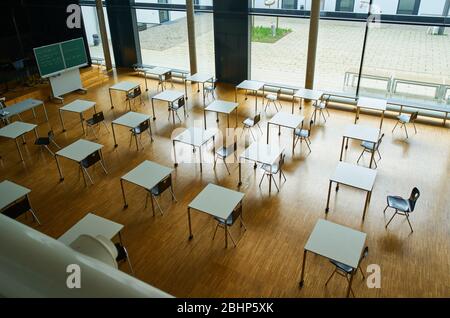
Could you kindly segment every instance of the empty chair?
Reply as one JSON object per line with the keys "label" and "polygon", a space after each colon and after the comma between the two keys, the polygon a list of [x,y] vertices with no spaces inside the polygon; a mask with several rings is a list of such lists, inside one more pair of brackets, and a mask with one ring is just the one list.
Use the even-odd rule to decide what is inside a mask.
{"label": "empty chair", "polygon": [[182,98],[181,98],[175,102],[169,105],[169,116],[168,120],[170,120],[170,113],[172,113],[173,123],[175,126],[175,114],[179,120],[181,124],[182,121],[178,114],[178,110],[182,108],[183,108],[184,112],[184,117],[187,117],[185,99],[184,97]]}
{"label": "empty chair", "polygon": [[[150,199],[155,201],[160,212],[162,216],[163,215],[163,211],[157,199],[157,197],[161,196],[167,189],[169,190],[173,201],[177,202],[176,198],[174,194],[171,175],[169,175],[150,190],[148,192],[146,197],[145,208],[147,207],[148,196]],[[154,214],[154,209],[153,211],[153,216]]]}
{"label": "empty chair", "polygon": [[[371,155],[374,151],[375,152],[378,154],[379,158],[380,161],[381,159],[381,155],[379,151],[379,146],[381,145],[384,135],[384,133],[383,133],[378,140],[378,142],[374,144],[374,143],[369,142],[365,141],[362,142],[361,145],[363,148],[363,150],[357,161],[358,165],[361,158],[362,158],[365,152],[369,152]],[[375,166],[377,169],[377,162],[378,161],[374,160]]]}
{"label": "empty chair", "polygon": [[214,170],[218,159],[222,159],[224,163],[228,173],[230,176],[230,172],[228,166],[226,162],[226,158],[233,154],[236,161],[237,159],[237,136],[234,136],[234,143],[226,147],[224,146],[220,147],[216,153],[215,159],[214,162]]}
{"label": "empty chair", "polygon": [[127,251],[125,247],[119,243],[113,243],[112,241],[101,235],[98,235],[94,238],[98,241],[106,248],[111,255],[116,261],[118,263],[122,262],[127,261],[128,265],[133,276],[134,276],[134,271]]}
{"label": "empty chair", "polygon": [[[349,266],[334,260],[330,260],[330,261],[335,267],[335,268],[331,275],[326,282],[325,287],[334,275],[336,273],[346,278],[348,282],[353,271],[353,268]],[[369,248],[366,246],[364,249],[358,264],[358,268],[363,278],[364,279],[366,278],[365,277],[360,265],[363,260],[367,257]],[[353,291],[351,288],[351,292],[353,296],[354,298],[355,296]]]}
{"label": "empty chair", "polygon": [[255,141],[256,139],[251,128],[253,128],[255,126],[257,126],[261,132],[262,135],[263,133],[263,132],[259,124],[259,123],[261,119],[261,115],[259,113],[252,118],[249,117],[244,120],[243,123],[243,130],[241,135],[244,133],[245,129],[249,129],[252,136]]}
{"label": "empty chair", "polygon": [[319,117],[322,116],[326,123],[326,118],[323,112],[325,110],[327,113],[329,118],[330,115],[329,112],[327,108],[330,97],[329,95],[326,99],[322,96],[322,98],[321,99],[314,102],[312,106],[314,107],[314,110],[311,117],[311,122],[313,122],[315,123],[317,115],[317,113],[319,113]]}
{"label": "empty chair", "polygon": [[96,151],[84,159],[80,162],[80,167],[83,173],[83,177],[86,184],[86,180],[84,176],[84,172],[87,175],[91,183],[92,185],[93,183],[92,179],[90,176],[87,170],[88,168],[92,166],[96,163],[99,162],[105,173],[107,175],[107,171],[103,164],[101,156],[100,151]]}
{"label": "empty chair", "polygon": [[271,93],[266,95],[267,102],[265,107],[265,111],[267,112],[267,108],[272,104],[274,105],[277,112],[279,111],[277,106],[277,102],[280,107],[280,111],[282,109],[282,105],[280,101],[281,93],[281,89],[278,89],[276,93],[276,94]]}
{"label": "empty chair", "polygon": [[[0,100],[0,118],[1,118],[4,125],[7,125],[9,122],[6,116],[8,114],[3,112],[8,112],[6,102],[6,97],[1,97]],[[20,113],[15,114],[18,116],[21,121],[22,119]]]}
{"label": "empty chair", "polygon": [[417,200],[420,196],[420,191],[415,187],[414,187],[409,198],[410,199],[405,199],[399,196],[387,196],[387,205],[383,212],[385,213],[388,208],[391,208],[395,210],[394,214],[388,222],[385,227],[387,228],[390,223],[397,214],[405,216],[408,222],[408,223],[412,233],[413,229],[409,219],[409,215],[414,211]]}
{"label": "empty chair", "polygon": [[159,75],[158,80],[157,92],[158,90],[159,92],[159,87],[161,87],[161,91],[164,91],[162,90],[166,89],[166,82],[170,81],[173,88],[173,81],[172,72],[168,72],[162,75]]}
{"label": "empty chair", "polygon": [[50,150],[49,146],[50,144],[54,144],[58,149],[62,149],[61,148],[54,140],[54,134],[53,130],[50,130],[48,133],[47,137],[40,137],[36,138],[35,143],[35,144],[44,148],[53,156],[55,156],[55,154]]}
{"label": "empty chair", "polygon": [[19,201],[16,202],[3,210],[1,213],[13,219],[16,219],[23,214],[27,213],[25,212],[30,212],[33,218],[39,225],[41,224],[34,211],[32,208],[27,196],[24,197],[24,198]]}
{"label": "empty chair", "polygon": [[209,85],[205,85],[204,90],[205,98],[208,98],[210,95],[214,101],[216,99],[215,96],[216,83],[216,79],[214,79]]}
{"label": "empty chair", "polygon": [[304,140],[306,144],[310,152],[311,152],[310,143],[311,145],[310,135],[311,137],[311,121],[309,129],[299,128],[295,129],[295,130],[294,134],[296,139],[294,145],[294,149],[297,144],[299,140],[301,144]]}
{"label": "empty chair", "polygon": [[401,124],[400,128],[403,127],[404,127],[407,139],[408,138],[409,138],[407,129],[406,125],[409,123],[412,123],[416,134],[417,132],[417,128],[416,130],[415,122],[418,116],[418,112],[415,112],[410,115],[404,114],[402,114],[398,116],[397,117],[398,120],[392,131],[393,133],[399,123]]}
{"label": "empty chair", "polygon": [[259,185],[260,188],[265,176],[272,179],[276,187],[278,192],[279,192],[279,188],[275,180],[274,176],[278,174],[279,174],[280,187],[281,185],[281,177],[283,177],[286,182],[286,178],[282,169],[285,159],[285,154],[282,154],[279,161],[276,163],[270,165],[266,164],[263,164],[261,168],[264,172],[260,182]]}
{"label": "empty chair", "polygon": [[235,247],[236,247],[236,243],[229,230],[229,227],[233,225],[239,218],[240,222],[240,226],[245,228],[243,229],[246,230],[246,228],[243,222],[242,215],[242,203],[240,203],[226,220],[224,219],[219,218],[215,217],[215,219],[218,223],[217,224],[214,232],[213,239],[214,240],[217,230],[220,226],[222,228],[226,231],[225,235],[229,235]]}
{"label": "empty chair", "polygon": [[[140,125],[134,128],[130,129],[131,134],[130,137],[130,145],[131,147],[132,138],[135,137],[137,150],[139,150],[138,143],[144,148],[144,147],[141,141],[142,135],[143,132],[148,131],[151,141],[153,141],[153,140],[150,129],[150,120],[148,119],[140,124]],[[138,137],[139,135],[139,139]]]}
{"label": "empty chair", "polygon": [[109,134],[109,130],[106,124],[103,112],[101,111],[93,114],[93,117],[86,120],[87,127],[91,129],[96,139],[98,139],[94,129],[94,126],[99,126],[102,122]]}
{"label": "empty chair", "polygon": [[140,104],[144,104],[142,97],[142,94],[140,86],[137,87],[132,90],[132,91],[127,93],[126,97],[126,101],[127,103],[128,101],[130,110],[131,110],[131,102],[132,100],[134,105],[135,103],[136,98],[140,98]]}

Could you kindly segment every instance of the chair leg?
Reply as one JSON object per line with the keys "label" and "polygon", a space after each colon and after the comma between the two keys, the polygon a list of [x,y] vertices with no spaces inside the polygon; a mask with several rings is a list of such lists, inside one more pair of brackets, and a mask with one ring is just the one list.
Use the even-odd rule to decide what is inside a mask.
{"label": "chair leg", "polygon": [[44,145],[45,149],[54,157],[55,155],[50,149],[47,145]]}
{"label": "chair leg", "polygon": [[145,208],[147,208],[147,204],[149,195],[149,192],[147,192],[146,197],[145,204]]}
{"label": "chair leg", "polygon": [[417,135],[417,131],[416,126],[414,122],[412,122],[415,132]]}
{"label": "chair leg", "polygon": [[102,122],[108,133],[110,133],[109,129],[105,121]]}
{"label": "chair leg", "polygon": [[235,248],[236,246],[236,244],[234,239],[232,235],[231,236],[231,232],[228,230],[228,226],[226,229],[227,233],[228,236],[229,234],[229,238],[230,237],[232,242],[233,242]]}
{"label": "chair leg", "polygon": [[359,164],[360,160],[364,154],[365,153],[365,149],[363,149],[363,150],[359,157],[357,161],[357,164]]}
{"label": "chair leg", "polygon": [[261,179],[259,184],[259,188],[261,188],[261,185],[263,181],[266,174],[267,173],[264,173]]}
{"label": "chair leg", "polygon": [[152,196],[154,200],[155,201],[157,206],[159,210],[161,215],[163,215],[163,210],[162,210],[160,205],[156,197],[156,195],[155,197],[152,193]]}
{"label": "chair leg", "polygon": [[108,174],[108,173],[102,161],[103,160],[100,160],[100,164],[102,168],[106,175]]}
{"label": "chair leg", "polygon": [[403,124],[404,130],[405,128],[406,138],[408,139],[409,138],[407,129],[406,124]]}
{"label": "chair leg", "polygon": [[326,287],[327,285],[336,272],[336,269],[334,269],[332,273],[327,280],[325,284]]}
{"label": "chair leg", "polygon": [[127,254],[127,262],[131,272],[134,277],[135,275],[134,270],[131,264],[131,263],[128,253]]}
{"label": "chair leg", "polygon": [[219,223],[217,223],[213,236],[212,240],[214,240],[219,226]]}
{"label": "chair leg", "polygon": [[170,190],[169,188],[173,201],[178,202],[175,196],[173,191],[173,187],[171,186]]}
{"label": "chair leg", "polygon": [[312,152],[312,151],[307,139],[305,139],[305,142],[308,148],[310,153]]}
{"label": "chair leg", "polygon": [[262,135],[263,133],[263,132],[258,122],[257,126],[259,129],[261,133]]}
{"label": "chair leg", "polygon": [[256,141],[256,139],[253,133],[251,128],[249,128],[251,134],[254,140]]}
{"label": "chair leg", "polygon": [[223,158],[223,161],[225,165],[227,171],[230,176],[231,174],[227,165],[225,158]]}
{"label": "chair leg", "polygon": [[90,173],[88,173],[86,168],[82,167],[83,172],[85,172],[89,179],[92,185],[93,184],[94,184],[89,174]]}
{"label": "chair leg", "polygon": [[273,175],[272,174],[268,175],[270,176],[270,179],[271,177],[273,181],[275,186],[276,186],[277,190],[277,192],[279,192],[279,188]]}
{"label": "chair leg", "polygon": [[33,209],[31,208],[30,207],[30,211],[35,221],[40,225],[41,225],[41,224]]}
{"label": "chair leg", "polygon": [[241,227],[244,227],[245,232],[247,229],[243,221],[242,216],[241,214],[240,219],[240,223]]}
{"label": "chair leg", "polygon": [[397,122],[393,129],[392,130],[393,133],[396,128],[399,122],[398,120]]}
{"label": "chair leg", "polygon": [[388,226],[393,219],[397,213],[397,211],[396,209],[393,215],[386,225],[385,228],[387,229]]}
{"label": "chair leg", "polygon": [[389,207],[389,205],[387,205],[384,210],[383,213],[385,214],[386,211]]}
{"label": "chair leg", "polygon": [[412,233],[413,231],[413,229],[409,219],[409,214],[407,213],[405,213],[406,218],[408,222],[409,226],[411,230]]}
{"label": "chair leg", "polygon": [[363,279],[364,280],[365,280],[365,276],[361,268],[361,266],[358,267],[362,275]]}
{"label": "chair leg", "polygon": [[59,149],[61,149],[61,148],[52,138],[51,142]]}

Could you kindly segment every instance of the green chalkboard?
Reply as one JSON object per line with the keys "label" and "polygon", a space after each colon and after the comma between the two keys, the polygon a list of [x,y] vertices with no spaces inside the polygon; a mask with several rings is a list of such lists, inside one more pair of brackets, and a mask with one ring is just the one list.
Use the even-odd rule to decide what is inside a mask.
{"label": "green chalkboard", "polygon": [[60,43],[63,54],[63,56],[66,66],[66,68],[70,68],[85,65],[87,64],[87,58],[84,43],[82,38],[76,39]]}
{"label": "green chalkboard", "polygon": [[51,74],[57,73],[62,71],[65,69],[65,65],[62,53],[60,43],[54,44],[36,48],[34,50],[39,71],[42,77]]}

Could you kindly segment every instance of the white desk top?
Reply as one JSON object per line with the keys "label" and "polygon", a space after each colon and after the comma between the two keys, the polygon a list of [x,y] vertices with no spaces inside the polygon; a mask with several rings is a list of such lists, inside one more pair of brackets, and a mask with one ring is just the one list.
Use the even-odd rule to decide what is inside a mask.
{"label": "white desk top", "polygon": [[141,85],[136,83],[124,81],[122,82],[120,82],[110,87],[110,90],[116,90],[121,91],[128,92]]}
{"label": "white desk top", "polygon": [[146,160],[140,164],[121,178],[122,179],[142,187],[148,190],[150,190],[166,177],[172,173],[173,169],[158,164],[148,160]]}
{"label": "white desk top", "polygon": [[235,87],[239,89],[244,89],[248,90],[257,91],[263,88],[265,84],[264,82],[254,81],[250,80],[245,80]]}
{"label": "white desk top", "polygon": [[96,105],[96,103],[92,101],[78,99],[58,109],[61,111],[66,111],[70,112],[81,113],[85,111],[90,109]]}
{"label": "white desk top", "polygon": [[212,80],[214,77],[213,75],[204,73],[197,73],[186,77],[186,80],[189,81],[199,83],[204,83]]}
{"label": "white desk top", "polygon": [[119,233],[124,226],[122,225],[91,213],[89,213],[66,232],[61,236],[57,240],[67,245],[69,245],[79,237],[79,236],[84,234],[94,236],[101,235],[109,239],[111,239]]}
{"label": "white desk top", "polygon": [[300,115],[295,115],[283,112],[278,112],[277,114],[273,116],[269,122],[271,124],[272,124],[285,127],[294,129],[301,125],[304,119],[304,116]]}
{"label": "white desk top", "polygon": [[153,96],[152,99],[160,100],[169,102],[173,102],[183,97],[184,95],[184,93],[180,91],[170,90],[166,90],[164,91],[159,93]]}
{"label": "white desk top", "polygon": [[75,161],[80,162],[91,154],[101,149],[103,145],[82,139],[81,139],[60,150],[55,154]]}
{"label": "white desk top", "polygon": [[201,146],[209,140],[214,136],[216,135],[217,131],[217,129],[209,129],[205,130],[201,128],[195,127],[190,127],[185,130],[181,133],[174,137],[173,140],[194,146],[199,147]]}
{"label": "white desk top", "polygon": [[296,97],[312,100],[319,100],[323,96],[323,92],[322,91],[306,89],[300,89],[293,95]]}
{"label": "white desk top", "polygon": [[145,73],[147,73],[160,76],[165,74],[171,72],[171,69],[163,67],[156,67],[152,68],[146,68],[144,69]]}
{"label": "white desk top", "polygon": [[264,164],[272,164],[279,159],[285,148],[281,148],[276,145],[269,145],[265,143],[261,142],[254,142],[240,155],[240,159],[241,158]]}
{"label": "white desk top", "polygon": [[0,128],[0,136],[12,139],[15,139],[26,133],[31,131],[37,127],[37,125],[16,121],[4,127]]}
{"label": "white desk top", "polygon": [[138,127],[141,123],[149,119],[150,119],[151,116],[149,115],[130,111],[111,122],[114,124],[119,125],[127,127],[132,128]]}
{"label": "white desk top", "polygon": [[362,141],[366,141],[374,143],[377,143],[379,138],[380,130],[381,129],[360,125],[351,125],[347,127],[345,132],[343,136],[349,138],[358,140]]}
{"label": "white desk top", "polygon": [[213,102],[208,105],[205,109],[207,111],[229,114],[233,112],[239,105],[238,103],[225,101],[219,100],[214,100]]}
{"label": "white desk top", "polygon": [[5,180],[0,183],[0,210],[1,210],[10,204],[26,195],[32,191],[29,189],[12,182],[7,180]]}
{"label": "white desk top", "polygon": [[9,113],[4,117],[10,117],[14,115],[19,114],[27,110],[34,108],[38,106],[43,105],[43,101],[38,100],[34,99],[26,99],[10,106],[6,107],[7,108],[3,109]]}
{"label": "white desk top", "polygon": [[357,107],[362,108],[371,109],[375,110],[386,111],[387,105],[387,101],[382,99],[371,98],[365,97],[360,97],[357,103]]}
{"label": "white desk top", "polygon": [[330,179],[331,181],[339,183],[367,191],[372,191],[375,181],[377,175],[377,171],[375,170],[348,163],[343,162],[339,162],[334,173],[333,174]]}
{"label": "white desk top", "polygon": [[358,266],[365,243],[366,237],[366,233],[360,232],[344,226],[340,225],[321,219],[319,219],[314,228],[305,246],[305,249],[319,255],[342,263],[356,269]]}
{"label": "white desk top", "polygon": [[203,212],[222,219],[227,219],[239,203],[244,197],[244,193],[239,192],[210,183],[201,191],[189,205],[189,209],[190,208]]}

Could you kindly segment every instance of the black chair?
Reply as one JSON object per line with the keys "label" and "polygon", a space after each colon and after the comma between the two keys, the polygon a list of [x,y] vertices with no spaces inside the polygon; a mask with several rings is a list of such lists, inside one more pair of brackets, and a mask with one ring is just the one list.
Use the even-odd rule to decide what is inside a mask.
{"label": "black chair", "polygon": [[251,128],[252,128],[255,126],[257,126],[261,132],[262,135],[263,133],[263,132],[259,124],[259,123],[261,119],[261,115],[259,113],[252,118],[249,117],[244,120],[243,123],[243,130],[241,135],[244,133],[245,129],[249,129],[254,140],[256,140]]}
{"label": "black chair", "polygon": [[127,250],[124,246],[119,243],[116,243],[114,244],[117,251],[117,255],[116,260],[118,263],[127,261],[129,267],[133,276],[134,276],[134,272]]}
{"label": "black chair", "polygon": [[[328,279],[325,284],[326,287],[328,283],[334,275],[336,273],[346,278],[349,283],[350,279],[350,275],[353,273],[353,268],[349,266],[334,260],[330,260],[330,261],[335,267],[335,268],[331,275]],[[368,256],[368,252],[369,250],[367,246],[364,249],[358,264],[358,268],[363,277],[364,280],[365,278],[364,274],[360,266],[361,262]],[[352,289],[350,289],[353,296],[354,297],[355,297],[354,293]]]}
{"label": "black chair", "polygon": [[236,243],[229,230],[229,227],[233,225],[239,218],[240,222],[240,226],[243,227],[246,232],[246,228],[243,222],[242,213],[242,202],[241,202],[232,213],[226,220],[221,218],[214,217],[214,219],[218,222],[215,229],[214,234],[212,239],[214,240],[217,232],[217,229],[220,227],[226,230],[226,235],[229,235],[235,247],[236,247]]}
{"label": "black chair", "polygon": [[27,196],[24,197],[24,198],[17,202],[16,202],[2,211],[1,213],[13,219],[16,219],[23,214],[24,214],[29,211],[32,215],[33,219],[40,225],[41,224],[34,211],[32,208]]}
{"label": "black chair", "polygon": [[[365,152],[370,152],[368,153],[372,154],[372,152],[376,152],[378,154],[379,158],[378,162],[380,159],[381,161],[381,155],[379,151],[379,147],[381,144],[384,137],[384,133],[383,133],[378,140],[378,142],[374,144],[374,143],[369,142],[365,141],[362,142],[361,145],[363,148],[363,150],[357,161],[358,165],[361,158],[362,158]],[[374,160],[375,166],[376,169],[377,167],[377,162],[378,161]]]}
{"label": "black chair", "polygon": [[185,97],[181,98],[177,101],[176,102],[169,105],[169,115],[168,120],[170,120],[170,114],[172,113],[173,120],[173,124],[175,124],[175,114],[179,120],[181,124],[182,121],[178,114],[178,110],[182,108],[184,109],[184,116],[187,117],[186,108],[185,109],[186,104],[185,101]]}
{"label": "black chair", "polygon": [[405,199],[399,196],[387,196],[387,205],[383,212],[385,213],[388,208],[391,208],[395,210],[395,212],[385,227],[387,228],[390,223],[397,214],[405,216],[407,220],[412,233],[413,229],[410,222],[409,217],[410,213],[414,211],[417,200],[420,196],[420,191],[415,187],[414,187],[409,198],[410,199]]}
{"label": "black chair", "polygon": [[[87,170],[88,168],[92,166],[96,163],[99,162],[105,173],[107,175],[107,171],[103,164],[102,159],[100,152],[101,151],[96,151],[84,159],[80,162],[80,167],[82,170],[82,172],[86,173],[92,185],[93,183],[92,179],[90,176]],[[83,176],[84,178],[84,173]],[[86,184],[86,179],[85,182]]]}
{"label": "black chair", "polygon": [[[135,137],[136,139],[136,144],[137,150],[139,150],[138,143],[144,148],[144,147],[141,141],[142,135],[143,132],[148,131],[151,141],[153,141],[150,125],[150,120],[147,120],[143,122],[138,126],[134,128],[130,129],[131,134],[130,138],[130,142],[129,146],[131,146],[132,138]],[[139,140],[138,138],[139,135]]]}
{"label": "black chair", "polygon": [[[174,194],[171,175],[170,175],[158,183],[155,187],[148,191],[146,198],[145,207],[146,208],[149,195],[152,201],[154,199],[161,214],[162,215],[163,215],[163,211],[157,199],[157,197],[161,196],[168,188],[169,190],[173,201],[177,202],[176,198]],[[153,210],[153,214],[154,216],[154,212]]]}
{"label": "black chair", "polygon": [[299,128],[295,129],[294,135],[296,139],[294,145],[294,149],[299,141],[300,141],[300,145],[301,144],[303,140],[304,140],[310,152],[311,152],[311,147],[310,149],[311,142],[310,138],[312,129],[311,126],[312,121],[311,120],[309,129],[307,129]]}
{"label": "black chair", "polygon": [[101,111],[97,113],[94,113],[92,118],[86,120],[87,127],[91,129],[97,140],[98,138],[94,130],[94,126],[99,126],[102,122],[109,134],[109,130],[106,124],[104,115],[102,111]]}
{"label": "black chair", "polygon": [[162,92],[165,88],[166,90],[166,82],[170,81],[172,86],[173,87],[174,87],[173,80],[172,72],[171,71],[159,76],[158,78],[158,82],[157,91],[159,91],[159,86],[161,86],[161,90]]}
{"label": "black chair", "polygon": [[55,156],[55,154],[50,150],[49,146],[51,143],[55,145],[58,149],[62,149],[61,148],[54,140],[54,134],[53,130],[50,130],[48,133],[47,137],[39,137],[35,140],[35,144],[44,148],[53,156]]}
{"label": "black chair", "polygon": [[407,129],[406,125],[409,123],[412,123],[416,134],[417,134],[417,130],[416,127],[415,122],[418,116],[419,112],[415,112],[410,115],[404,114],[402,114],[398,116],[397,117],[398,120],[392,131],[393,133],[400,122],[402,128],[403,127],[404,127],[406,135],[406,138],[409,138]]}
{"label": "black chair", "polygon": [[132,91],[127,93],[126,97],[126,101],[127,103],[128,101],[130,110],[131,110],[131,101],[133,101],[133,105],[135,105],[135,99],[139,97],[141,106],[143,104],[144,104],[142,97],[142,94],[140,86],[137,87],[132,90]]}
{"label": "black chair", "polygon": [[219,148],[216,154],[214,162],[214,169],[215,169],[217,161],[217,159],[222,159],[224,163],[228,173],[230,176],[230,172],[226,162],[226,158],[233,154],[234,154],[235,159],[237,162],[237,136],[234,136],[234,140],[233,144],[228,146],[228,147],[223,146]]}

